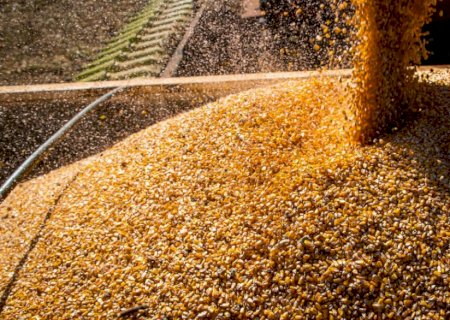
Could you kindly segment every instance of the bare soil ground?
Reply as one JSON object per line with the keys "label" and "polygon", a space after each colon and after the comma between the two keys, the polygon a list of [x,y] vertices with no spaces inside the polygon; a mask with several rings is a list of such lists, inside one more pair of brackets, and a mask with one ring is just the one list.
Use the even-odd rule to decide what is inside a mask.
{"label": "bare soil ground", "polygon": [[71,81],[73,77],[106,40],[115,34],[129,18],[144,7],[146,0],[61,0],[57,1],[47,0],[20,0],[14,1],[0,0],[0,85],[27,84],[38,83]]}
{"label": "bare soil ground", "polygon": [[[124,23],[145,5],[146,0],[89,0],[85,1],[63,0],[57,2],[48,0],[12,1],[0,0],[0,85],[27,84],[71,81],[73,77],[105,42],[121,29]],[[305,40],[285,35],[289,30],[287,25],[272,26],[262,18],[242,18],[243,8],[243,0],[225,0],[223,1],[210,1],[206,11],[187,46],[184,59],[180,67],[179,75],[196,75],[261,72],[311,69],[317,67],[317,55]],[[293,42],[296,46],[294,55]],[[291,43],[291,48],[285,49]]]}
{"label": "bare soil ground", "polygon": [[[243,0],[228,0],[226,1],[210,1],[194,33],[184,50],[184,56],[178,70],[178,75],[185,76],[266,72],[300,70],[313,69],[318,67],[318,55],[312,51],[312,47],[305,40],[309,36],[304,33],[305,39],[289,39],[284,31],[288,31],[287,25],[272,26],[263,18],[242,18],[243,8]],[[296,48],[292,48],[292,43],[296,43]]]}

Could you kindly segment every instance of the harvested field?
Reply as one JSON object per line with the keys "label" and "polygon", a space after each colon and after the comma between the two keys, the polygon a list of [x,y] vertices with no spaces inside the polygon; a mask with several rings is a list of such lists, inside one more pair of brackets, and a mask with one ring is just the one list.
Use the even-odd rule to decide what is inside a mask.
{"label": "harvested field", "polygon": [[[38,235],[39,239],[17,276],[0,315],[6,319],[38,317],[61,319],[104,317],[112,318],[131,308],[149,319],[167,318],[268,319],[409,318],[444,319],[450,317],[450,149],[449,132],[450,96],[448,71],[428,74],[430,81],[422,84],[422,104],[408,106],[407,122],[369,146],[353,145],[347,134],[345,80],[321,78],[253,90],[225,98],[150,127],[130,137],[104,153],[36,180],[29,181],[13,192],[0,207],[0,218],[9,224],[0,233],[3,261],[13,261],[2,269],[0,288],[7,288],[14,264],[27,247],[9,239],[30,239]],[[53,186],[56,174],[64,191]],[[32,193],[38,180],[41,193]],[[32,215],[37,223],[23,223]],[[25,204],[34,202],[42,204],[35,208]],[[45,221],[40,234],[38,224]]]}
{"label": "harvested field", "polygon": [[0,85],[43,83],[70,81],[80,71],[82,67],[106,41],[113,37],[127,21],[131,17],[138,12],[147,4],[147,0],[86,0],[82,1],[66,0],[55,1],[41,0],[19,1],[2,1],[0,3]]}

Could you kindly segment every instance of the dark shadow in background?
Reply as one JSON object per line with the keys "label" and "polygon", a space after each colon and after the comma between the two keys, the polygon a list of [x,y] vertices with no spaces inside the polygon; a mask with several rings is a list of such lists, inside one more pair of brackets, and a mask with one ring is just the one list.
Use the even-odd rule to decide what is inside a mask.
{"label": "dark shadow in background", "polygon": [[[429,43],[426,48],[431,52],[430,58],[422,63],[426,65],[439,65],[450,64],[450,1],[446,0],[438,3],[437,9],[432,22],[424,27],[424,31],[431,33],[426,38]],[[439,14],[442,13],[442,16]]]}

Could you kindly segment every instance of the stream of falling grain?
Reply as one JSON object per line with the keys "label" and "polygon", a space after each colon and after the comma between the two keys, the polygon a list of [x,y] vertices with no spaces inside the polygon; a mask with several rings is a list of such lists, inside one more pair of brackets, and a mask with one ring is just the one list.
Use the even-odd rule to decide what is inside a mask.
{"label": "stream of falling grain", "polygon": [[356,10],[354,23],[357,30],[356,34],[357,44],[355,48],[353,83],[353,111],[355,118],[354,136],[357,141],[364,143],[370,142],[387,129],[395,127],[401,122],[407,108],[416,98],[418,93],[417,80],[413,66],[420,64],[422,58],[426,58],[427,53],[423,39],[422,29],[425,23],[430,21],[436,5],[437,0],[352,0]]}

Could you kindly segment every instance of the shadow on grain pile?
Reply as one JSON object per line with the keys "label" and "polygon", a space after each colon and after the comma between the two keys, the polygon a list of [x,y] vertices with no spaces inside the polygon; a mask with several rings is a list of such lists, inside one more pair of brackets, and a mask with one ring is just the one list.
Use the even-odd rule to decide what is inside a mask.
{"label": "shadow on grain pile", "polygon": [[[419,109],[414,107],[405,116],[403,125],[399,128],[393,128],[387,136],[390,143],[397,149],[402,148],[407,150],[412,159],[413,169],[423,173],[428,180],[426,182],[437,187],[445,193],[450,194],[450,123],[449,119],[450,115],[450,86],[431,82],[421,82],[420,85],[424,98],[425,103],[429,108]],[[394,159],[400,155],[394,153],[391,155]]]}
{"label": "shadow on grain pile", "polygon": [[[28,180],[47,173],[51,171],[101,152],[132,134],[179,113],[198,107],[203,103],[217,98],[214,94],[210,96],[206,94],[199,96],[192,92],[177,93],[177,88],[165,90],[162,94],[157,94],[150,97],[144,94],[127,91],[106,102],[102,103],[95,111],[90,113],[42,158],[40,162],[24,179]],[[72,117],[93,99],[93,97],[79,99],[75,102],[68,101],[54,102],[27,102],[1,105],[1,111],[2,115],[0,122],[0,183],[4,182],[25,159]]]}

